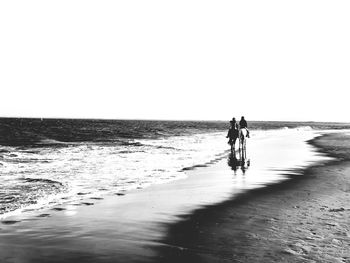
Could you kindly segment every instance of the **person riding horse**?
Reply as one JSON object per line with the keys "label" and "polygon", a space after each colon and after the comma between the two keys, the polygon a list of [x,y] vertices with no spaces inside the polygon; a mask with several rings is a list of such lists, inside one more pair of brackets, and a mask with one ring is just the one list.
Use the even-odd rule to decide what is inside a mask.
{"label": "person riding horse", "polygon": [[247,136],[245,136],[249,138],[249,133],[247,121],[244,119],[244,116],[242,116],[240,121],[239,124],[240,129],[246,129],[247,132]]}
{"label": "person riding horse", "polygon": [[230,144],[232,149],[234,149],[236,141],[239,135],[239,130],[238,125],[234,117],[230,122],[230,127],[227,134],[226,138],[229,138],[228,144]]}
{"label": "person riding horse", "polygon": [[[234,117],[230,122],[230,127],[227,134],[226,138],[230,138],[228,142],[231,146],[231,151],[229,159],[229,164],[234,170],[238,168],[236,167],[240,165],[244,174],[246,168],[251,165],[250,164],[250,159],[247,159],[247,147],[246,149],[247,138],[249,138],[249,131],[247,128],[247,123],[243,116],[242,117],[239,124],[239,127]],[[238,150],[236,153],[235,144],[238,137],[239,139],[239,148]],[[237,159],[236,155],[237,152],[238,152],[239,156]]]}

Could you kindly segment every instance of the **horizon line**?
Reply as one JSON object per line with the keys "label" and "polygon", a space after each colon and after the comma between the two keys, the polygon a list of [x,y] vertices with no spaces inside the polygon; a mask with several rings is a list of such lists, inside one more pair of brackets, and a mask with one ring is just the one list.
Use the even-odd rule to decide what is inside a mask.
{"label": "horizon line", "polygon": [[[0,119],[38,119],[59,120],[59,119],[66,120],[96,120],[119,121],[123,120],[128,121],[185,121],[192,122],[190,121],[197,122],[227,122],[231,120],[231,119],[224,120],[222,119],[172,119],[142,118],[106,118],[98,117],[100,118],[94,117],[38,117],[20,116],[22,117],[16,116],[0,116]],[[284,122],[311,123],[343,123],[350,124],[350,122],[342,121],[316,121],[310,120],[306,121],[296,120],[249,120],[249,122]]]}

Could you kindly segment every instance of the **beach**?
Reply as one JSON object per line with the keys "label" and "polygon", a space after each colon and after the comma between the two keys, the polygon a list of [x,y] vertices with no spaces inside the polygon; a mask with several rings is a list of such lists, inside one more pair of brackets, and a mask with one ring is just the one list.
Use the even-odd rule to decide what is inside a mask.
{"label": "beach", "polygon": [[0,106],[0,263],[300,263],[350,263],[350,137],[349,98],[350,76],[350,1],[199,1],[152,1],[27,1],[0,1],[0,83],[2,99]]}
{"label": "beach", "polygon": [[349,156],[350,150],[349,135],[336,134],[322,136],[310,142],[324,152],[338,158],[328,163],[314,166],[303,171],[303,175],[292,176],[291,180],[264,188],[255,190],[208,209],[200,210],[182,222],[170,228],[168,237],[165,242],[181,249],[167,248],[162,249],[163,262],[350,262],[350,253],[348,249],[350,242],[350,208],[349,204],[350,192],[350,165]]}
{"label": "beach", "polygon": [[116,192],[112,195],[83,197],[79,200],[45,209],[29,211],[2,219],[0,227],[0,262],[220,262],[350,262],[350,256],[346,248],[349,244],[350,236],[348,227],[350,208],[348,204],[350,184],[349,135],[340,132],[334,133],[320,132],[317,138],[306,143],[308,136],[315,138],[314,134],[291,141],[285,139],[300,133],[293,132],[280,138],[261,138],[256,145],[250,145],[255,150],[248,155],[252,164],[245,169],[228,165],[228,153],[205,164],[186,169],[186,177],[172,181],[143,188]]}

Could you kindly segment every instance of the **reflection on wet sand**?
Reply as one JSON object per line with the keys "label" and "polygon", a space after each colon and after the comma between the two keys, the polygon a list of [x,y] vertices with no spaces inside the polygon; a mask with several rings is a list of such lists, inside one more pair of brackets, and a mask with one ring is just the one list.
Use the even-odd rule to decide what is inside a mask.
{"label": "reflection on wet sand", "polygon": [[231,168],[232,170],[236,172],[239,167],[243,173],[243,175],[250,165],[250,160],[251,159],[247,158],[247,153],[245,148],[240,148],[238,151],[238,159],[237,156],[237,151],[234,151],[229,154],[228,159],[228,164]]}

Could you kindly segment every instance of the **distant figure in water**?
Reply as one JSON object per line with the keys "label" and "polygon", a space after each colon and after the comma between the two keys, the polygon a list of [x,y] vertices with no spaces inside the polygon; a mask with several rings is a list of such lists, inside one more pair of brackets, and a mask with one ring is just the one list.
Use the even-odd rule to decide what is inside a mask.
{"label": "distant figure in water", "polygon": [[235,150],[235,143],[239,135],[239,131],[237,122],[236,121],[234,117],[230,122],[230,127],[227,134],[226,138],[229,138],[228,144],[232,145],[231,146],[231,149]]}
{"label": "distant figure in water", "polygon": [[241,129],[245,128],[247,131],[247,135],[248,139],[250,137],[249,134],[248,126],[247,122],[244,118],[244,116],[242,116],[240,121],[239,123],[240,129]]}

